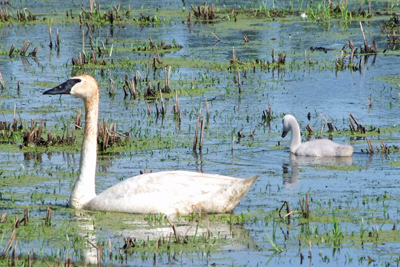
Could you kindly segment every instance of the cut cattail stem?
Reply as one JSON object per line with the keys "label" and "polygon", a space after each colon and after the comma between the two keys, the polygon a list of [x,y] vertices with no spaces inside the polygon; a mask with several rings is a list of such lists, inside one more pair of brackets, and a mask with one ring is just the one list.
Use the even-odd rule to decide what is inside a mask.
{"label": "cut cattail stem", "polygon": [[204,119],[202,119],[200,123],[201,130],[200,133],[200,138],[199,149],[201,152],[202,148],[203,140],[204,124]]}
{"label": "cut cattail stem", "polygon": [[310,125],[308,124],[306,127],[306,128],[310,135],[311,134],[314,132],[314,131]]}
{"label": "cut cattail stem", "polygon": [[217,36],[212,32],[210,33],[219,41],[221,41],[219,37]]}
{"label": "cut cattail stem", "polygon": [[238,78],[238,84],[239,94],[241,94],[242,93],[241,88],[241,82],[240,75],[240,71],[239,69],[237,74]]}
{"label": "cut cattail stem", "polygon": [[201,110],[199,110],[199,114],[197,120],[195,132],[195,134],[193,146],[193,150],[196,150],[198,139],[198,130],[200,123]]}
{"label": "cut cattail stem", "polygon": [[206,109],[206,115],[207,121],[209,118],[210,114],[209,109],[209,105],[207,99],[205,99]]}

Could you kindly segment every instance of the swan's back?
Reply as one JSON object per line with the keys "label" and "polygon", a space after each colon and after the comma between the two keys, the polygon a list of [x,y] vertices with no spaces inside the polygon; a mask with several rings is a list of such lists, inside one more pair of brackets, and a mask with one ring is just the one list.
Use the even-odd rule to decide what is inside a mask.
{"label": "swan's back", "polygon": [[301,144],[294,153],[295,155],[300,156],[305,156],[326,157],[341,157],[352,156],[353,151],[353,147],[349,145],[338,144],[330,140],[326,139],[319,139],[307,142]]}
{"label": "swan's back", "polygon": [[235,208],[247,192],[258,176],[246,179],[242,179],[219,175],[198,173],[185,171],[169,171],[155,173],[145,174],[130,178],[106,190],[91,200],[85,208],[89,209],[107,211],[114,211],[132,213],[151,213],[174,214],[189,214],[194,212],[215,213],[229,212]]}

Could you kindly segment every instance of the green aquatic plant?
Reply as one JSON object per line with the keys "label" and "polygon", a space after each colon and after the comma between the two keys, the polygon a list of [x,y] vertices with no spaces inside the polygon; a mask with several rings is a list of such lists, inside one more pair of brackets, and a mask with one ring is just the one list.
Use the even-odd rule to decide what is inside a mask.
{"label": "green aquatic plant", "polygon": [[279,253],[284,251],[284,249],[276,245],[268,235],[269,234],[265,234],[266,239],[267,238],[271,245],[273,249],[274,250]]}

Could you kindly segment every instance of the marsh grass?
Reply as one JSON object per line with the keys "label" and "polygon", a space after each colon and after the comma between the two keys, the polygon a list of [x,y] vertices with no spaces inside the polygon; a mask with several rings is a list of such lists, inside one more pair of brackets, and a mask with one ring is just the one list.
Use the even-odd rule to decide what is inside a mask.
{"label": "marsh grass", "polygon": [[[16,225],[13,219],[23,215],[16,209],[13,217],[10,213],[0,225],[1,237],[1,246],[8,245],[11,249],[5,250],[1,258],[2,262],[10,264],[11,260],[14,264],[23,265],[34,258],[35,264],[51,261],[65,264],[69,260],[76,264],[87,260],[92,245],[100,255],[107,256],[98,258],[102,263],[109,264],[114,261],[127,260],[138,258],[142,260],[150,259],[154,253],[154,261],[159,257],[170,256],[175,257],[175,253],[190,253],[195,252],[208,253],[217,251],[221,246],[229,244],[234,240],[244,243],[248,242],[249,236],[239,227],[229,225],[229,219],[236,216],[214,215],[203,217],[193,216],[179,218],[172,226],[163,215],[139,215],[97,212],[78,212],[58,207],[52,207],[51,212],[58,215],[50,222],[49,215],[49,207],[29,210],[31,215],[29,219],[24,215],[28,223]],[[103,241],[100,234],[98,240],[93,232],[97,229],[108,228],[112,227],[116,231],[130,229],[133,236],[118,237]],[[132,223],[143,225],[143,220],[149,224],[142,230],[149,232],[156,228],[165,229],[165,234],[158,233],[151,237],[141,234],[143,231]],[[41,239],[40,244],[45,244],[46,247],[30,248],[36,241]],[[59,216],[64,214],[64,220]],[[52,249],[46,249],[50,244]],[[218,229],[225,229],[223,233]]]}

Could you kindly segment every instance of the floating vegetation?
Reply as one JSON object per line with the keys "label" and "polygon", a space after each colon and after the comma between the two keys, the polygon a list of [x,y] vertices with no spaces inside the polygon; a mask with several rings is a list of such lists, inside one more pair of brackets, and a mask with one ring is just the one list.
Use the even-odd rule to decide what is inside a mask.
{"label": "floating vegetation", "polygon": [[142,23],[155,23],[160,22],[160,20],[158,16],[153,16],[153,17],[149,15],[147,16],[146,16],[141,13],[140,15],[141,16],[137,18],[133,18],[134,21]]}
{"label": "floating vegetation", "polygon": [[100,151],[106,151],[107,149],[108,148],[112,146],[116,147],[125,146],[130,139],[130,134],[129,132],[121,133],[117,131],[117,128],[116,123],[111,123],[108,127],[107,122],[107,120],[103,119],[103,123],[99,123],[98,126],[98,135],[97,140],[98,146]]}
{"label": "floating vegetation", "polygon": [[[82,10],[79,16],[79,20],[81,25],[84,25],[86,22],[103,24],[104,23],[110,23],[112,26],[114,22],[118,22],[122,20],[120,12],[121,12],[121,4],[120,4],[115,7],[112,6],[110,10],[102,12],[100,3],[99,3],[94,0],[89,0],[90,8],[91,9],[87,10],[82,6],[81,5],[81,10]],[[126,11],[125,10],[125,15],[128,15],[130,11],[130,5]],[[67,12],[67,16],[69,15]],[[72,16],[72,12],[71,14],[71,18]]]}
{"label": "floating vegetation", "polygon": [[79,54],[71,59],[72,63],[72,66],[75,66],[80,67],[86,65],[92,64],[93,65],[100,65],[104,66],[107,65],[107,61],[104,59],[99,60],[96,55],[96,54],[93,50],[89,53],[87,53],[84,51],[80,52]]}
{"label": "floating vegetation", "polygon": [[[215,15],[215,4],[212,4],[210,7],[206,2],[204,5],[198,6],[196,9],[192,4],[191,7],[192,9],[194,14],[197,19],[206,20],[214,20],[219,18],[219,17]],[[191,18],[190,12],[188,19],[188,22],[190,22]]]}
{"label": "floating vegetation", "polygon": [[[371,141],[367,136],[366,138],[366,142],[367,140],[368,148],[364,151],[368,154],[372,154],[377,153],[386,154],[386,155],[391,153],[392,152],[399,152],[400,148],[400,147],[395,145],[389,146],[387,144],[386,145],[382,139],[381,142],[380,146],[378,146],[378,145],[374,148]],[[363,148],[362,150],[361,148],[361,152],[364,152]]]}
{"label": "floating vegetation", "polygon": [[393,14],[393,16],[386,22],[382,22],[380,26],[382,32],[386,34],[387,38],[388,46],[391,44],[395,45],[396,44],[400,44],[400,22],[399,15],[395,14]]}
{"label": "floating vegetation", "polygon": [[178,50],[183,48],[182,46],[176,43],[175,44],[175,40],[172,41],[172,44],[165,44],[164,40],[163,40],[158,44],[154,43],[152,39],[150,38],[149,37],[149,41],[143,45],[141,47],[140,45],[132,49],[133,52],[164,52],[170,50]]}
{"label": "floating vegetation", "polygon": [[306,13],[309,18],[317,20],[325,20],[329,19],[336,18],[347,20],[358,17],[368,18],[372,18],[371,5],[371,1],[369,1],[368,10],[363,10],[364,1],[363,3],[362,1],[357,11],[356,9],[350,10],[348,6],[348,1],[340,1],[335,3],[331,0],[321,3],[311,3],[307,5]]}
{"label": "floating vegetation", "polygon": [[32,13],[28,8],[24,8],[20,10],[19,7],[16,11],[15,17],[13,17],[13,15],[11,11],[10,12],[7,5],[4,10],[1,6],[0,9],[0,21],[3,22],[15,21],[18,22],[27,22],[36,21],[37,19],[36,15],[32,14]]}
{"label": "floating vegetation", "polygon": [[[62,130],[62,134],[58,134],[54,137],[50,130],[45,131],[46,124],[41,118],[39,125],[35,120],[31,120],[30,127],[26,121],[22,119],[18,126],[18,120],[14,115],[14,119],[12,123],[7,121],[0,121],[0,144],[17,144],[22,143],[19,148],[31,146],[38,147],[63,146],[72,146],[76,144],[76,137],[75,130],[80,129],[81,111],[79,110],[75,118],[75,125],[71,130],[69,126]],[[125,146],[130,140],[130,132],[121,133],[117,131],[116,123],[111,123],[109,126],[104,118],[103,123],[98,123],[98,147],[100,151],[105,151],[110,147],[118,147]]]}
{"label": "floating vegetation", "polygon": [[[31,43],[31,41],[27,40],[26,42],[25,40],[20,50],[18,50],[13,44],[11,47],[8,54],[10,56],[8,57],[13,57],[14,54],[18,54],[22,57],[25,57],[28,49]],[[35,57],[39,49],[39,45],[38,44],[28,55],[28,56]]]}
{"label": "floating vegetation", "polygon": [[268,102],[268,109],[264,110],[263,109],[262,120],[265,121],[268,125],[273,119],[277,118],[271,114],[273,114],[273,112],[272,111],[270,102]]}

